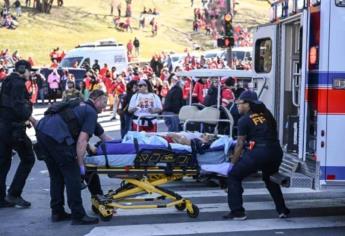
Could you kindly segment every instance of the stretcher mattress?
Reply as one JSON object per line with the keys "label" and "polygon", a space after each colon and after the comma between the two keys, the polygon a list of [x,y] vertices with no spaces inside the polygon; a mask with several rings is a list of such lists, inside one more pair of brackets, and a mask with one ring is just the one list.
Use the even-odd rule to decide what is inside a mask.
{"label": "stretcher mattress", "polygon": [[[98,147],[96,155],[92,156],[87,156],[85,159],[86,164],[90,164],[98,166],[106,166],[107,160],[110,167],[121,167],[132,166],[134,165],[134,161],[137,155],[138,151],[145,150],[145,151],[150,150],[168,150],[164,145],[159,145],[141,144],[136,148],[134,144],[128,143],[122,143],[119,141],[113,141],[109,142],[105,142],[103,147]],[[211,148],[207,150],[201,154],[200,153],[196,154],[196,157],[199,165],[206,164],[219,164],[224,162],[228,159],[227,155],[224,151],[224,146],[216,146],[218,147]],[[178,154],[191,154],[186,150],[180,149],[176,149],[172,148],[171,151]]]}

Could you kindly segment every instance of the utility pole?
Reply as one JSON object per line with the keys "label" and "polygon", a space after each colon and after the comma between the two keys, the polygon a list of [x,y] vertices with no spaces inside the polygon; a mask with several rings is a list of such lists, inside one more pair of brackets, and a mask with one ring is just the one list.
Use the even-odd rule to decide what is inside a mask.
{"label": "utility pole", "polygon": [[[232,52],[231,47],[232,46],[228,47],[227,52],[227,63],[230,69],[231,67],[232,69]],[[232,0],[226,0],[226,4],[227,12],[226,14],[230,14],[233,18],[232,9]]]}

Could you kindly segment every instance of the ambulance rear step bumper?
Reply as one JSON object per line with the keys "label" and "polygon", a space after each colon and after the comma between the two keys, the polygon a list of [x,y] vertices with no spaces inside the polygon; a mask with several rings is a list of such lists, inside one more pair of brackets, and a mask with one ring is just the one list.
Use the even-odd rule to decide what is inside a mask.
{"label": "ambulance rear step bumper", "polygon": [[305,161],[301,161],[296,155],[285,153],[284,154],[283,160],[278,172],[274,174],[270,177],[271,181],[280,185],[284,187],[310,188],[318,188],[317,184],[319,181],[314,180],[319,180],[318,171],[319,167],[317,162],[307,157]]}
{"label": "ambulance rear step bumper", "polygon": [[293,172],[291,173],[278,172],[270,176],[270,180],[273,182],[278,184],[284,187],[313,188],[313,178],[310,177],[300,173]]}

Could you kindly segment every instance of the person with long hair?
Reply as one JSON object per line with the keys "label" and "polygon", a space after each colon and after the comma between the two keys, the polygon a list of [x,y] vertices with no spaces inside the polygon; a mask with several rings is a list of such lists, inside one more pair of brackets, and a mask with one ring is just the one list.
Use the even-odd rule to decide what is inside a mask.
{"label": "person with long hair", "polygon": [[126,86],[126,91],[124,95],[120,98],[120,102],[119,107],[117,111],[120,117],[121,138],[123,138],[131,128],[132,119],[132,115],[128,111],[129,104],[133,95],[137,92],[137,81],[133,80],[131,80]]}
{"label": "person with long hair", "polygon": [[[157,132],[157,121],[156,117],[152,116],[152,115],[160,113],[162,110],[162,104],[160,99],[153,91],[149,81],[147,80],[140,80],[138,83],[138,91],[136,95],[133,95],[130,101],[128,109],[129,113],[133,114],[132,130],[144,131],[149,132]],[[143,117],[139,121],[137,120],[139,117]]]}
{"label": "person with long hair", "polygon": [[270,176],[278,171],[282,161],[283,153],[278,138],[276,121],[271,113],[262,102],[258,101],[256,93],[249,90],[241,94],[237,102],[239,113],[243,115],[238,122],[238,136],[237,141],[233,155],[230,157],[231,161],[231,167],[228,176],[228,202],[231,212],[223,217],[226,219],[243,220],[247,218],[243,204],[242,194],[243,194],[242,180],[252,174],[262,170],[262,178],[270,194],[274,201],[279,218],[286,218],[290,212],[286,206],[280,186],[270,180]]}

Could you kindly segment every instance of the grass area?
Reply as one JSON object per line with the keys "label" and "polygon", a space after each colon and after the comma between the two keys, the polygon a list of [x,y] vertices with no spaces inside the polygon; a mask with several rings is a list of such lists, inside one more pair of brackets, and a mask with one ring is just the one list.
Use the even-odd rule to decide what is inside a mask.
{"label": "grass area", "polygon": [[[0,49],[7,48],[12,52],[19,49],[19,54],[25,58],[32,56],[39,65],[49,64],[49,52],[54,48],[58,46],[67,51],[79,44],[106,38],[114,38],[119,42],[126,44],[129,40],[138,37],[141,42],[141,57],[148,60],[154,53],[158,53],[162,51],[170,51],[181,52],[186,48],[191,48],[193,43],[190,36],[192,32],[193,9],[190,6],[190,0],[133,0],[133,15],[134,19],[132,23],[134,32],[119,32],[114,29],[110,12],[110,0],[66,0],[63,8],[53,7],[51,14],[38,14],[33,10],[29,8],[23,8],[24,14],[19,18],[20,27],[13,31],[0,28]],[[260,0],[239,0],[239,16],[234,20],[245,25],[253,25],[267,21],[268,4]],[[139,14],[145,5],[148,8],[156,8],[160,12],[159,21],[158,35],[152,39],[151,35],[151,28],[147,27],[143,30],[138,30],[138,22]],[[201,44],[208,39],[201,35],[192,38]],[[124,14],[125,6],[124,0],[122,0],[122,14]],[[195,1],[197,6],[200,1]]]}

